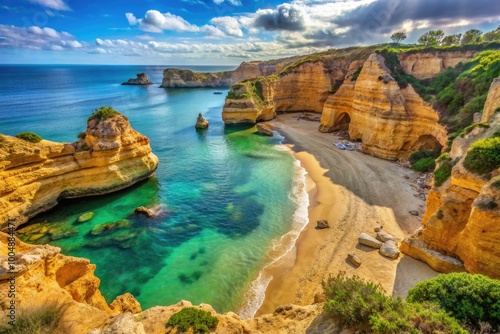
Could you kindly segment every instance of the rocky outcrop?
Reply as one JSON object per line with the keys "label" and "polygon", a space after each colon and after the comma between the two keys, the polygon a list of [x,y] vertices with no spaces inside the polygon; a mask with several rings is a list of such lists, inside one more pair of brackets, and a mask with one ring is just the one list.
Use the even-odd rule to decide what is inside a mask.
{"label": "rocky outcrop", "polygon": [[30,218],[57,205],[60,199],[104,194],[125,188],[154,175],[159,159],[152,153],[148,138],[135,131],[124,116],[119,115],[103,120],[95,118],[89,119],[86,132],[81,135],[82,139],[72,144],[51,142],[44,140],[38,143],[31,143],[14,137],[3,135],[0,144],[0,228],[5,230],[8,221],[13,221],[16,227],[25,222]]}
{"label": "rocky outcrop", "polygon": [[205,119],[201,113],[199,113],[195,126],[196,129],[207,129],[209,125],[209,122]]}
{"label": "rocky outcrop", "polygon": [[500,185],[499,168],[486,176],[480,176],[469,171],[462,165],[467,151],[471,144],[479,139],[492,137],[494,133],[500,130],[500,114],[496,113],[490,120],[489,128],[477,127],[463,137],[458,137],[454,141],[450,153],[451,161],[456,162],[452,169],[451,177],[439,187],[434,186],[429,192],[427,200],[427,208],[422,221],[422,227],[409,238],[403,242],[401,249],[404,253],[428,263],[433,269],[443,272],[460,271],[466,270],[472,273],[480,273],[495,278],[500,278],[500,254],[498,242],[500,235],[498,224],[500,220],[500,211],[498,207],[500,203]]}
{"label": "rocky outcrop", "polygon": [[267,61],[261,61],[243,62],[237,69],[230,71],[212,73],[194,72],[195,71],[172,68],[165,69],[163,75],[163,81],[160,87],[167,88],[187,88],[210,87],[229,87],[238,82],[243,80],[260,76],[269,76],[281,72],[287,66],[295,61],[299,57],[292,57],[275,60]]}
{"label": "rocky outcrop", "polygon": [[266,125],[261,123],[260,123],[256,125],[257,132],[263,135],[272,137],[273,135],[272,129]]}
{"label": "rocky outcrop", "polygon": [[129,79],[127,82],[123,82],[122,85],[149,85],[153,83],[151,82],[150,82],[146,74],[142,73],[139,73],[135,79],[133,78]]}
{"label": "rocky outcrop", "polygon": [[413,151],[423,148],[429,149],[440,148],[446,145],[447,137],[445,129],[437,123],[439,117],[436,111],[420,97],[410,85],[405,88],[400,88],[385,65],[383,56],[373,53],[363,65],[358,77],[354,79],[354,67],[351,66],[342,86],[326,101],[321,120],[320,131],[325,132],[348,128],[351,139],[359,140],[363,143],[362,151],[369,154],[387,159],[407,158]]}
{"label": "rocky outcrop", "polygon": [[500,77],[496,77],[493,81],[488,92],[487,100],[486,100],[483,111],[481,122],[489,122],[494,113],[500,109]]}
{"label": "rocky outcrop", "polygon": [[436,51],[432,52],[411,52],[398,54],[398,57],[405,72],[412,75],[418,79],[428,79],[436,76],[448,68],[453,67],[462,62],[463,63],[467,62],[479,54],[479,51]]}
{"label": "rocky outcrop", "polygon": [[278,112],[306,112],[321,113],[325,102],[333,90],[344,78],[350,67],[360,64],[367,58],[372,49],[368,48],[351,48],[340,50],[334,50],[319,54],[301,57],[277,74],[272,76],[254,78],[243,81],[233,85],[226,99],[222,114],[223,119],[226,124],[243,123],[252,123],[273,119]]}

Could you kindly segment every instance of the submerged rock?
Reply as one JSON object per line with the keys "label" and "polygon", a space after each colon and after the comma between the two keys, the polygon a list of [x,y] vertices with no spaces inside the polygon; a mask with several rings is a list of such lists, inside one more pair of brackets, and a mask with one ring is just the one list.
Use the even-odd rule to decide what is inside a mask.
{"label": "submerged rock", "polygon": [[419,216],[419,215],[418,211],[414,210],[410,210],[412,211],[409,211],[409,213],[415,216]]}
{"label": "submerged rock", "polygon": [[86,212],[78,217],[77,222],[77,223],[81,223],[86,222],[90,220],[94,217],[95,213],[93,212]]}
{"label": "submerged rock", "polygon": [[350,263],[356,267],[359,267],[361,264],[361,260],[354,254],[350,254],[352,253],[348,254],[347,259]]}
{"label": "submerged rock", "polygon": [[318,220],[317,223],[316,229],[321,229],[330,228],[329,224],[327,220]]}
{"label": "submerged rock", "polygon": [[149,81],[147,75],[144,73],[139,73],[138,75],[137,73],[137,78],[132,78],[127,81],[128,82],[123,82],[122,85],[149,85],[153,83]]}
{"label": "submerged rock", "polygon": [[380,254],[393,259],[397,259],[399,257],[400,253],[398,246],[396,242],[392,240],[388,240],[381,246],[379,250]]}
{"label": "submerged rock", "polygon": [[78,233],[78,229],[71,227],[63,227],[61,228],[53,229],[48,232],[51,234],[51,240],[57,240],[63,238],[69,237],[74,235]]}
{"label": "submerged rock", "polygon": [[154,210],[147,208],[143,206],[139,206],[141,207],[136,208],[134,212],[136,214],[141,214],[145,215],[149,218],[153,217],[155,214]]}
{"label": "submerged rock", "polygon": [[205,119],[201,113],[199,113],[195,126],[196,129],[204,129],[208,128],[209,124],[209,122]]}
{"label": "submerged rock", "polygon": [[266,124],[258,123],[256,126],[258,132],[261,134],[268,136],[273,136],[273,132],[272,131]]}
{"label": "submerged rock", "polygon": [[361,244],[374,248],[380,248],[383,244],[383,243],[376,239],[372,237],[365,233],[361,233],[358,238],[358,242]]}

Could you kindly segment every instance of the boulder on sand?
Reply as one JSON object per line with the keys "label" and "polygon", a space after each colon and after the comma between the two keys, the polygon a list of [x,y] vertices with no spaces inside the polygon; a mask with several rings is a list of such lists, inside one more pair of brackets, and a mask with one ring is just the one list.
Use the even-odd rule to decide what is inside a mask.
{"label": "boulder on sand", "polygon": [[329,224],[327,220],[317,220],[317,224],[316,229],[321,229],[330,228]]}
{"label": "boulder on sand", "polygon": [[387,240],[380,248],[379,251],[381,255],[394,259],[396,259],[399,257],[400,253],[398,246],[396,242],[391,240]]}
{"label": "boulder on sand", "polygon": [[391,240],[395,242],[397,242],[396,238],[390,234],[386,232],[380,231],[378,232],[377,233],[377,239],[383,242],[387,242],[387,241]]}
{"label": "boulder on sand", "polygon": [[372,237],[365,233],[361,233],[358,238],[358,242],[361,244],[374,248],[380,248],[383,244],[383,243],[376,239]]}
{"label": "boulder on sand", "polygon": [[359,267],[361,264],[361,260],[354,254],[350,254],[352,253],[348,254],[347,259],[350,263],[356,267]]}

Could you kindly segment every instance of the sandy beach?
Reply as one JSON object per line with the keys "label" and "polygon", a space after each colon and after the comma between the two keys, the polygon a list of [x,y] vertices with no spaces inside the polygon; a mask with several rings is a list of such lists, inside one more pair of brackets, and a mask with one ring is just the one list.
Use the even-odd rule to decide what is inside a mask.
{"label": "sandy beach", "polygon": [[[393,235],[400,241],[420,226],[420,221],[425,209],[425,203],[418,195],[416,181],[416,173],[395,163],[366,155],[360,152],[340,150],[332,144],[340,139],[332,134],[321,133],[317,130],[319,123],[302,119],[298,121],[298,114],[280,115],[269,123],[286,138],[286,143],[308,173],[308,191],[310,200],[309,213],[309,223],[304,229],[297,240],[295,247],[289,254],[266,269],[273,277],[266,291],[266,297],[257,314],[272,313],[277,306],[290,303],[305,305],[313,303],[315,294],[322,291],[321,283],[324,278],[344,270],[349,275],[357,275],[367,280],[380,283],[387,293],[404,297],[409,289],[420,281],[433,277],[438,274],[425,264],[404,255],[395,260],[384,257],[377,250],[358,244],[357,239],[362,232],[375,236],[374,228],[381,225],[385,231]],[[362,265],[357,269],[346,260],[348,253],[354,253],[361,259]],[[314,229],[318,219],[327,219],[332,228],[320,230]],[[410,210],[416,210],[420,213],[418,217],[411,215]]]}

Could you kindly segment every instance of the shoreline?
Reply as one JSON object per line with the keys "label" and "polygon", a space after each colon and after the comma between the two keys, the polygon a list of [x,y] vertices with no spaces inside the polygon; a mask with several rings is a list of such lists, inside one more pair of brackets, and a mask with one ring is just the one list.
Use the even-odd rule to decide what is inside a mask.
{"label": "shoreline", "polygon": [[[309,221],[296,240],[292,250],[280,259],[263,269],[272,277],[265,291],[265,297],[255,316],[273,312],[279,305],[288,304],[308,305],[315,302],[315,295],[322,292],[321,281],[329,275],[335,275],[342,271],[382,285],[386,293],[405,297],[408,290],[420,281],[434,277],[438,274],[424,263],[402,255],[396,260],[383,257],[374,249],[357,244],[357,237],[362,231],[374,236],[374,228],[383,225],[385,231],[394,235],[400,242],[421,225],[420,219],[425,209],[425,202],[418,197],[414,172],[395,163],[352,151],[341,151],[332,144],[339,139],[335,135],[319,132],[317,128],[319,123],[297,119],[297,114],[284,114],[269,122],[272,127],[285,137],[285,144],[307,172],[308,183],[309,207],[308,211]],[[348,253],[355,253],[362,261],[362,265],[358,268],[353,267],[346,259]],[[327,219],[330,225],[329,229],[315,230],[318,219]],[[409,210],[417,210],[420,214],[418,218],[409,214]]]}

